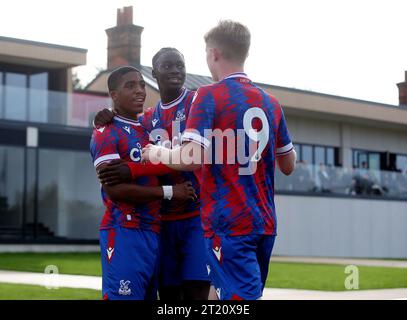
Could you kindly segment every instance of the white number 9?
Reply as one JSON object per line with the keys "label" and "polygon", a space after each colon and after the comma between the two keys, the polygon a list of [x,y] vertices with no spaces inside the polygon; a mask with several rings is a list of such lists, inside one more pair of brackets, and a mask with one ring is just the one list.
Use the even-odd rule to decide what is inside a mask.
{"label": "white number 9", "polygon": [[[252,140],[259,143],[258,147],[252,157],[250,161],[257,162],[261,159],[261,155],[263,151],[267,145],[269,140],[269,125],[267,117],[264,111],[261,108],[255,107],[247,110],[244,115],[243,120],[243,124],[244,130],[248,137]],[[259,131],[255,130],[252,125],[252,121],[256,118],[260,119],[262,124],[262,129]]]}

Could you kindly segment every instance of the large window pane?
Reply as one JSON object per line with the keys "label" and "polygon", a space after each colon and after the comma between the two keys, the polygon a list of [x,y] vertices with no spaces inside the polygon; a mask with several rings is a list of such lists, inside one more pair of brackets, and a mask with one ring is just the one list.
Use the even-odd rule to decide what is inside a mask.
{"label": "large window pane", "polygon": [[0,72],[0,119],[4,118],[4,94],[3,77],[3,72]]}
{"label": "large window pane", "polygon": [[335,161],[334,148],[330,147],[329,146],[326,150],[327,154],[326,152],[327,159],[326,160],[326,164],[329,166],[333,166],[335,165]]}
{"label": "large window pane", "polygon": [[315,164],[317,165],[324,164],[326,163],[325,158],[325,148],[323,147],[315,147]]}
{"label": "large window pane", "polygon": [[5,118],[12,120],[26,120],[27,116],[26,114],[27,104],[27,76],[24,74],[6,72],[5,93]]}
{"label": "large window pane", "polygon": [[380,170],[380,154],[378,153],[369,153],[369,160],[368,166],[370,170]]}
{"label": "large window pane", "polygon": [[302,161],[306,163],[307,164],[313,164],[312,147],[313,146],[306,145],[302,145]]}
{"label": "large window pane", "polygon": [[358,168],[362,168],[367,169],[368,167],[368,154],[365,152],[359,151],[358,154],[357,166]]}
{"label": "large window pane", "polygon": [[[20,228],[22,224],[24,178],[24,148],[0,146],[0,227],[5,228]],[[0,237],[3,238],[7,238],[12,230],[8,229],[3,231]]]}
{"label": "large window pane", "polygon": [[29,118],[28,116],[29,121],[38,122],[44,123],[47,122],[48,98],[48,73],[40,73],[38,74],[30,75],[29,80],[29,88],[30,86],[29,95],[29,112],[28,110]]}
{"label": "large window pane", "polygon": [[397,170],[398,170],[404,173],[407,173],[407,156],[401,155],[397,155],[396,160],[396,166]]}
{"label": "large window pane", "polygon": [[54,232],[56,236],[74,239],[97,239],[99,224],[104,211],[100,193],[100,186],[96,178],[95,172],[88,152],[53,150],[43,150],[39,150],[39,222],[43,224]]}
{"label": "large window pane", "polygon": [[297,162],[300,161],[301,157],[301,145],[296,143],[293,144],[295,150],[297,154]]}

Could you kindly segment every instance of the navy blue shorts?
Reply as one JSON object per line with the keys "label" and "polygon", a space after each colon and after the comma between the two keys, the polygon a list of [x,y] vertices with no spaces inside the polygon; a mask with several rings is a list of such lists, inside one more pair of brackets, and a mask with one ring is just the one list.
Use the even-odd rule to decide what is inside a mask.
{"label": "navy blue shorts", "polygon": [[220,300],[255,300],[261,298],[267,277],[270,258],[274,244],[275,236],[265,235],[225,236],[216,236],[205,239],[206,243],[208,260],[208,273],[213,285]]}
{"label": "navy blue shorts", "polygon": [[196,216],[191,218],[180,220],[162,222],[161,237],[160,270],[160,286],[179,286],[185,281],[194,280],[209,281],[206,265],[207,264],[205,243],[202,229],[200,216]]}
{"label": "navy blue shorts", "polygon": [[156,300],[157,296],[158,275],[159,235],[151,231],[118,227],[113,229],[100,230],[101,262],[102,262],[102,293],[103,299],[114,300],[118,299],[125,300]]}

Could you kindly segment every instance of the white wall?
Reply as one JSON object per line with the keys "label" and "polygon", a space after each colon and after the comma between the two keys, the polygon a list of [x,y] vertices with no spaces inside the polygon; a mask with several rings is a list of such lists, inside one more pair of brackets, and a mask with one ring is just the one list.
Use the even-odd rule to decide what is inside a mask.
{"label": "white wall", "polygon": [[390,201],[341,198],[332,198],[279,195],[275,197],[278,221],[278,234],[273,254],[289,256],[320,256],[343,257],[386,258],[407,258],[407,201]]}

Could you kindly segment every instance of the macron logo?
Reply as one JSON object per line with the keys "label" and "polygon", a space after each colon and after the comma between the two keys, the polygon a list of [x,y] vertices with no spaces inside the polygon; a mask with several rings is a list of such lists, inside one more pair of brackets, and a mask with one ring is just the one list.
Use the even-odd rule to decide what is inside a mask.
{"label": "macron logo", "polygon": [[219,300],[221,300],[221,288],[217,288],[219,289],[216,289],[216,293],[217,295]]}
{"label": "macron logo", "polygon": [[221,262],[221,247],[217,247],[213,248],[213,251],[215,255],[219,262],[220,260]]}
{"label": "macron logo", "polygon": [[152,122],[153,127],[155,127],[159,120],[157,119],[153,119]]}
{"label": "macron logo", "polygon": [[209,265],[207,264],[206,264],[208,276],[210,274],[211,270]]}
{"label": "macron logo", "polygon": [[100,127],[102,128],[98,128],[97,131],[101,132],[102,134],[105,129],[105,127]]}
{"label": "macron logo", "polygon": [[107,249],[107,253],[109,261],[110,261],[114,250],[115,249],[110,247]]}
{"label": "macron logo", "polygon": [[128,132],[129,135],[130,133],[130,127],[128,126],[124,126],[123,129]]}

